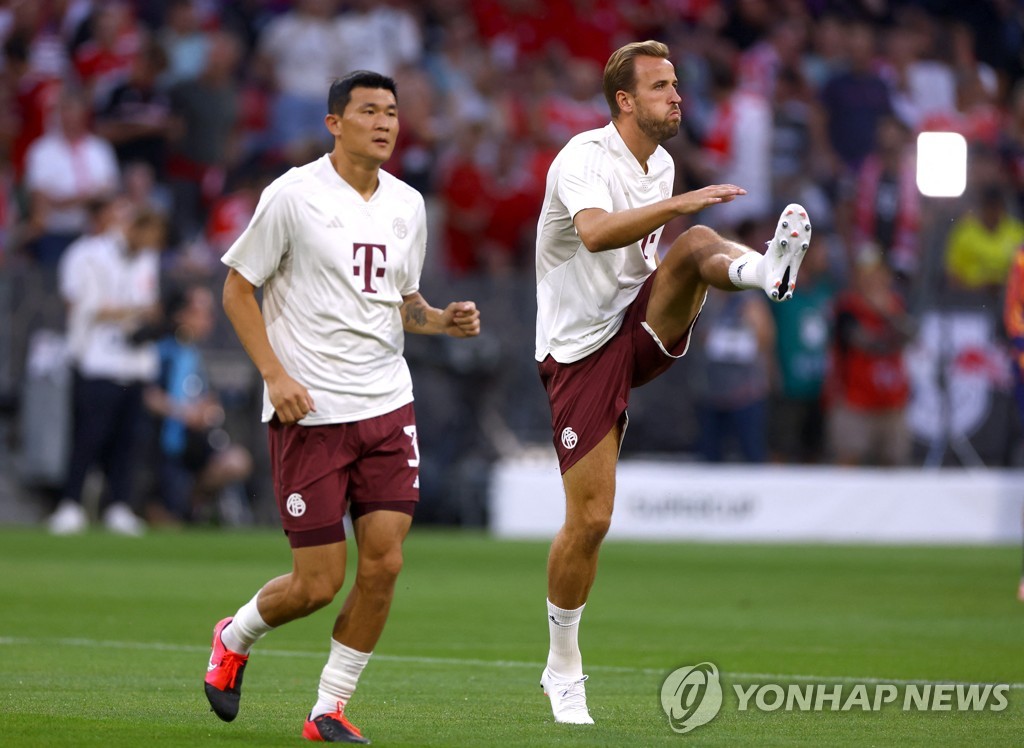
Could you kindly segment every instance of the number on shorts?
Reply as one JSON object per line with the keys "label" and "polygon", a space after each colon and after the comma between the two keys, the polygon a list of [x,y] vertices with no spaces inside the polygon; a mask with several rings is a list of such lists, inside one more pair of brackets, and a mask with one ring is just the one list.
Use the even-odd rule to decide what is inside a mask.
{"label": "number on shorts", "polygon": [[416,429],[416,425],[411,425],[404,427],[403,432],[409,436],[411,440],[414,458],[408,460],[408,465],[411,467],[418,467],[420,463],[420,459]]}

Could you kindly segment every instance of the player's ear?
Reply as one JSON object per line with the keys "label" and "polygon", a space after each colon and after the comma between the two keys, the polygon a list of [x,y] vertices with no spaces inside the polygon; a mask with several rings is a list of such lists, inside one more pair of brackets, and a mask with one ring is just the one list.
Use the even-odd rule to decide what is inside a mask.
{"label": "player's ear", "polygon": [[340,135],[340,118],[337,114],[329,113],[325,117],[325,126],[332,135],[336,137]]}
{"label": "player's ear", "polygon": [[629,92],[622,90],[616,91],[616,99],[620,112],[624,112],[633,113],[633,97]]}

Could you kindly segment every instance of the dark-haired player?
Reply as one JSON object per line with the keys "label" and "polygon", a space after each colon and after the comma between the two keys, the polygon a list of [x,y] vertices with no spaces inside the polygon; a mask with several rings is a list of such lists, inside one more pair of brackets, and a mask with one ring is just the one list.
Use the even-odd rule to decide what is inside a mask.
{"label": "dark-haired player", "polygon": [[[325,125],[335,139],[332,151],[312,163],[291,170],[266,187],[250,225],[222,258],[230,268],[224,289],[224,309],[265,384],[263,419],[268,425],[274,491],[293,556],[293,570],[266,583],[250,601],[216,625],[205,690],[214,712],[226,722],[237,716],[243,674],[250,648],[268,631],[331,604],[344,582],[346,549],[343,515],[350,513],[358,554],[355,581],[336,619],[316,701],[306,721],[302,736],[313,741],[368,743],[345,716],[345,709],[385,624],[402,560],[402,547],[418,497],[418,452],[411,379],[403,354],[404,332],[470,337],[480,333],[479,315],[473,302],[453,302],[443,309],[432,308],[417,291],[427,242],[423,196],[380,168],[392,154],[398,131],[397,96],[392,78],[359,70],[331,84]],[[257,286],[263,289],[262,310],[254,297]]]}

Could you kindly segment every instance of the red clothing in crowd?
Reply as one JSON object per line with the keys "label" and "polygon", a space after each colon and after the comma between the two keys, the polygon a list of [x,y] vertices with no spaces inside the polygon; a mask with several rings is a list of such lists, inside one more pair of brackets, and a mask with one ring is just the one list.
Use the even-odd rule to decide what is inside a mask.
{"label": "red clothing in crowd", "polygon": [[[836,332],[830,365],[829,397],[857,410],[880,410],[904,407],[909,399],[909,381],[903,360],[904,336],[893,327],[891,321],[860,295],[848,292],[838,297],[836,305]],[[895,296],[891,302],[902,312],[903,305]]]}

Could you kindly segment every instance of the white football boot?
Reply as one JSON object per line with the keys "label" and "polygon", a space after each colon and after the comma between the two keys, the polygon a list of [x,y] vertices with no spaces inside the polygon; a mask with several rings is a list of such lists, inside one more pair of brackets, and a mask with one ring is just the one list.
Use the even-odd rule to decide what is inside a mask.
{"label": "white football boot", "polygon": [[764,290],[773,301],[784,301],[791,298],[796,285],[797,273],[809,246],[811,235],[811,224],[805,208],[795,203],[789,205],[783,210],[778,222],[774,237],[768,242],[764,256]]}
{"label": "white football boot", "polygon": [[553,715],[556,723],[573,724],[594,724],[587,707],[584,683],[588,678],[587,674],[576,680],[564,681],[555,681],[550,671],[546,667],[540,679],[540,684],[545,694],[550,698]]}

